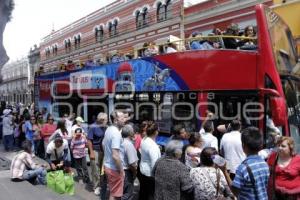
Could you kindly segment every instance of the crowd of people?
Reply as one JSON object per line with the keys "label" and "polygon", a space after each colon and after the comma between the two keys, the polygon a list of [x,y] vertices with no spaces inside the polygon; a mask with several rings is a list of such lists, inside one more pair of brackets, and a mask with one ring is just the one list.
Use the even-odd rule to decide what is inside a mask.
{"label": "crowd of people", "polygon": [[[102,199],[134,199],[135,179],[139,180],[139,200],[194,199],[200,200],[213,199],[300,199],[300,156],[295,153],[294,140],[289,137],[282,137],[277,134],[273,134],[276,139],[276,145],[272,147],[267,156],[262,156],[263,137],[259,130],[255,127],[242,128],[241,120],[234,120],[224,129],[215,126],[211,118],[213,114],[209,112],[207,118],[203,123],[199,132],[188,132],[186,127],[180,124],[174,126],[172,134],[165,146],[159,146],[156,141],[159,132],[157,123],[150,121],[144,121],[139,124],[132,124],[127,114],[119,110],[113,111],[108,118],[107,113],[99,113],[94,123],[86,129],[83,125],[84,120],[79,116],[65,114],[59,121],[55,122],[53,116],[44,109],[40,112],[30,113],[26,108],[20,116],[13,110],[6,108],[3,112],[3,138],[6,151],[11,151],[11,137],[17,147],[23,150],[14,157],[11,167],[11,177],[13,181],[29,180],[39,184],[46,184],[46,166],[34,164],[33,157],[38,156],[46,160],[49,164],[49,170],[63,170],[67,173],[72,173],[73,167],[76,168],[78,181],[90,187]],[[216,129],[224,132],[220,140],[214,135]],[[88,171],[87,160],[90,160],[91,175]],[[17,128],[20,133],[15,135]],[[13,135],[7,138],[8,133]]]}

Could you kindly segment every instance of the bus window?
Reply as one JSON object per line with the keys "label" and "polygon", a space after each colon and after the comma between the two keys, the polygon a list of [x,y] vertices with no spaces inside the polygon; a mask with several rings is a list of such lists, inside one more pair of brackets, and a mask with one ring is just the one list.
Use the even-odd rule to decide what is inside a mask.
{"label": "bus window", "polygon": [[267,16],[267,22],[269,30],[271,41],[272,43],[274,56],[276,61],[276,65],[279,72],[291,72],[296,65],[297,59],[297,57],[296,46],[292,36],[291,32],[288,27],[282,20],[282,19],[273,12],[271,10],[267,10],[266,12]]}

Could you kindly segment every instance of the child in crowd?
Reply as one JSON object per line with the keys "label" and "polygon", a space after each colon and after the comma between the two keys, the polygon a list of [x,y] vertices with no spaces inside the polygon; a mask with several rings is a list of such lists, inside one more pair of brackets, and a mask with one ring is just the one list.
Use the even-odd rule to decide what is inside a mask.
{"label": "child in crowd", "polygon": [[83,182],[89,184],[90,182],[90,180],[87,167],[86,158],[86,153],[85,149],[87,145],[87,141],[86,137],[83,133],[83,132],[82,128],[76,128],[73,136],[70,147],[72,152],[75,164],[75,167],[77,171],[79,180],[83,180]]}

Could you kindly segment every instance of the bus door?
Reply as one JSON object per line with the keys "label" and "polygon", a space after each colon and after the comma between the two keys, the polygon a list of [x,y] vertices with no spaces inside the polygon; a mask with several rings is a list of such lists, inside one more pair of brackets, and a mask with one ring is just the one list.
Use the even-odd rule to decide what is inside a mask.
{"label": "bus door", "polygon": [[210,98],[207,99],[208,104],[207,108],[209,111],[214,113],[215,117],[214,116],[215,127],[219,126],[217,125],[229,124],[232,120],[237,119],[241,120],[242,124],[242,128],[250,126],[254,126],[259,127],[259,121],[262,120],[261,115],[263,111],[262,109],[263,107],[260,102],[259,99],[258,91],[219,91],[217,92],[210,92]]}

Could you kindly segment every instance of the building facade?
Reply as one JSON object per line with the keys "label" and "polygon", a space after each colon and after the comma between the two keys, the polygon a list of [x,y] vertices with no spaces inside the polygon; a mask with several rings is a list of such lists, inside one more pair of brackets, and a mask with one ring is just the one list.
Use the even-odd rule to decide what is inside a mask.
{"label": "building facade", "polygon": [[30,96],[29,101],[32,102],[34,101],[34,81],[35,73],[38,71],[40,63],[40,48],[36,45],[34,45],[34,47],[30,49],[28,56],[29,71],[28,84],[28,89],[30,94],[28,95]]}
{"label": "building facade", "polygon": [[147,0],[118,0],[113,3],[92,13],[89,15],[45,37],[40,45],[41,53],[41,65],[44,70],[58,66],[70,60],[74,61],[79,60],[86,60],[90,58],[96,57],[101,59],[106,58],[115,51],[117,50],[124,54],[134,54],[133,50],[133,46],[143,46],[144,42],[153,41],[159,38],[163,38],[172,35],[180,38],[181,17],[183,6],[183,0],[165,0],[161,1]]}
{"label": "building facade", "polygon": [[248,25],[256,25],[255,19],[254,6],[259,3],[263,3],[267,5],[272,5],[272,0],[208,0],[204,1],[190,0],[118,0],[78,20],[59,30],[53,32],[44,38],[40,44],[41,60],[40,67],[44,72],[48,72],[60,70],[61,66],[69,62],[79,63],[78,65],[88,60],[95,59],[101,60],[104,62],[109,62],[110,57],[118,51],[125,55],[128,54],[134,57],[140,56],[138,50],[143,48],[144,42],[154,42],[161,47],[173,38],[180,40],[188,37],[194,31],[200,31],[204,33],[209,33],[214,28],[219,28],[223,30],[231,23],[238,23],[242,29]]}
{"label": "building facade", "polygon": [[29,103],[30,98],[30,94],[28,88],[28,59],[26,58],[22,58],[22,59],[11,62],[3,66],[1,73],[2,77],[2,81],[0,85],[1,100],[7,102],[11,104],[16,103],[21,103],[25,104]]}

